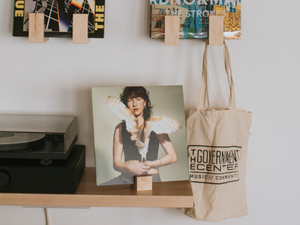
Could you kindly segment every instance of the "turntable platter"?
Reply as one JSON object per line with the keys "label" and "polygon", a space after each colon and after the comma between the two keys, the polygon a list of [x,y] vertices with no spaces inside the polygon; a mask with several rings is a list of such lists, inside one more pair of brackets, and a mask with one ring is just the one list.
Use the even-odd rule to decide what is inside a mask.
{"label": "turntable platter", "polygon": [[37,133],[20,133],[4,132],[0,132],[0,151],[20,150],[28,149],[43,144],[45,140],[45,134]]}

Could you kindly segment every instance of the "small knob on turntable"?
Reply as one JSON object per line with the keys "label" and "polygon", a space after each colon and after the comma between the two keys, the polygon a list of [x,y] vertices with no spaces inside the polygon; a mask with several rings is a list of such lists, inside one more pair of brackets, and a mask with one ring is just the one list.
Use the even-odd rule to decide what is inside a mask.
{"label": "small knob on turntable", "polygon": [[4,171],[0,171],[0,188],[4,188],[4,187],[8,186],[8,185],[10,181],[10,176]]}

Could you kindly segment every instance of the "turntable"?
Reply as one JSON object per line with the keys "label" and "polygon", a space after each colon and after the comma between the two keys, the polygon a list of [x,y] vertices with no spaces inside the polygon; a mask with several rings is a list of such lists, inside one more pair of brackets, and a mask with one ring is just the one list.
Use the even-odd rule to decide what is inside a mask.
{"label": "turntable", "polygon": [[17,158],[40,159],[46,158],[53,159],[66,159],[70,153],[71,150],[77,140],[77,135],[76,118],[72,116],[54,116],[32,115],[0,115],[0,158]]}
{"label": "turntable", "polygon": [[82,174],[85,167],[85,147],[80,145],[75,145],[77,138],[77,134],[76,117],[70,116],[54,116],[32,115],[0,115],[0,192],[14,193],[18,192],[23,193],[75,193]]}

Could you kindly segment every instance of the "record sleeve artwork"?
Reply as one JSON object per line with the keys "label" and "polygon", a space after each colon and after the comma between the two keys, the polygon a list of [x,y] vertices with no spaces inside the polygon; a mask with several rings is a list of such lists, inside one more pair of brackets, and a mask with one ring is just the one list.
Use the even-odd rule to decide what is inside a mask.
{"label": "record sleeve artwork", "polygon": [[182,86],[159,86],[133,87],[129,87],[96,87],[92,89],[94,128],[95,156],[97,186],[108,185],[133,184],[135,175],[152,175],[154,182],[180,180],[189,180],[186,146],[185,118],[183,100]]}
{"label": "record sleeve artwork", "polygon": [[217,15],[224,16],[224,39],[241,39],[241,0],[150,0],[151,8],[150,33],[150,37],[154,39],[160,39],[164,38],[165,24],[165,15],[176,15],[180,16],[180,39],[191,39],[208,38],[209,18],[208,20],[209,15]]}
{"label": "record sleeve artwork", "polygon": [[31,13],[44,13],[45,15],[44,26],[45,24],[45,37],[72,37],[72,20],[73,14],[88,14],[88,38],[103,38],[104,36],[105,5],[105,0],[15,0],[14,11],[13,36],[28,36],[28,23],[29,25],[28,14]]}

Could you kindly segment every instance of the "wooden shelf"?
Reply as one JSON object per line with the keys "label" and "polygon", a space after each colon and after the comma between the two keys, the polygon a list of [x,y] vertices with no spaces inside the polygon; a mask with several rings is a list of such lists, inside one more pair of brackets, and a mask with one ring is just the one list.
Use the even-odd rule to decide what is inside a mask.
{"label": "wooden shelf", "polygon": [[95,168],[86,168],[76,194],[32,194],[0,193],[0,205],[38,206],[49,207],[148,207],[181,208],[179,207],[188,208],[193,207],[193,196],[190,181],[163,182],[157,183],[153,183],[153,190],[149,191],[136,191],[128,185],[105,186],[101,187],[96,186],[95,177]]}

